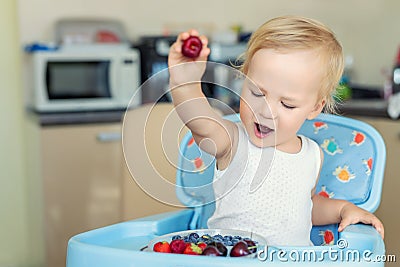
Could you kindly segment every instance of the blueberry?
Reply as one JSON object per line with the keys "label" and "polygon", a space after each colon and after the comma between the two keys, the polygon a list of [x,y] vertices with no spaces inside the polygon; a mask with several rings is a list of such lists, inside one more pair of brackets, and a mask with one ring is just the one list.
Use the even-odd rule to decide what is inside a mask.
{"label": "blueberry", "polygon": [[223,239],[227,241],[231,241],[232,240],[232,236],[228,235],[224,236]]}
{"label": "blueberry", "polygon": [[199,243],[200,242],[204,242],[211,241],[213,240],[211,236],[208,236],[204,235],[198,238]]}
{"label": "blueberry", "polygon": [[223,243],[225,246],[233,246],[233,242],[230,240],[224,240]]}
{"label": "blueberry", "polygon": [[214,242],[213,240],[209,239],[205,240],[204,242],[208,245]]}
{"label": "blueberry", "polygon": [[172,238],[172,240],[182,239],[183,238],[179,235],[174,235]]}
{"label": "blueberry", "polygon": [[199,237],[200,236],[196,233],[192,233],[189,235],[189,239],[193,239],[197,240]]}
{"label": "blueberry", "polygon": [[234,236],[233,239],[241,240],[243,238],[240,236]]}
{"label": "blueberry", "polygon": [[213,238],[214,241],[222,242],[223,240],[223,239],[222,235],[218,234],[216,235],[214,235]]}
{"label": "blueberry", "polygon": [[209,234],[205,234],[204,236],[203,234],[201,238],[204,240],[212,240],[212,238]]}

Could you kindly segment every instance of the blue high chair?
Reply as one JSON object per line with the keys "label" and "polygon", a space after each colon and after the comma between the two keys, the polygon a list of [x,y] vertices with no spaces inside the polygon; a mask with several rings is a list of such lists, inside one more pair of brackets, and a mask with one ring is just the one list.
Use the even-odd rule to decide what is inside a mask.
{"label": "blue high chair", "polygon": [[[338,265],[349,266],[384,266],[383,262],[376,261],[377,257],[385,253],[384,243],[377,231],[370,225],[357,224],[349,226],[338,234],[337,225],[314,226],[311,233],[311,239],[315,246],[309,247],[267,247],[264,254],[260,254],[258,258],[239,258],[198,256],[157,253],[143,250],[152,238],[179,231],[203,228],[207,228],[207,220],[214,210],[214,202],[208,202],[213,197],[211,182],[213,178],[215,159],[209,155],[201,152],[194,142],[189,132],[181,141],[179,164],[176,176],[176,195],[188,208],[181,211],[165,213],[113,225],[76,235],[69,240],[67,255],[67,267],[76,267],[177,266],[199,267],[210,266],[261,266],[292,263],[296,262],[300,266],[334,266]],[[379,206],[384,172],[386,152],[382,137],[375,129],[365,123],[349,118],[326,114],[320,114],[316,119],[305,122],[298,133],[317,141],[324,153],[324,161],[316,191],[321,196],[330,198],[345,199],[373,213]],[[236,113],[225,118],[238,122],[240,118]]]}

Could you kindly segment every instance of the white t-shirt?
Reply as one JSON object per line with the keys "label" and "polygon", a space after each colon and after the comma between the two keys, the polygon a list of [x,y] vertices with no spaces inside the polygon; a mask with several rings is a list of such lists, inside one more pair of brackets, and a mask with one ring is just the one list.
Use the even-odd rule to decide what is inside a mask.
{"label": "white t-shirt", "polygon": [[321,162],[319,146],[309,138],[300,135],[302,143],[301,151],[295,154],[286,153],[270,147],[266,148],[258,148],[249,141],[247,134],[241,123],[238,122],[239,138],[237,151],[228,167],[222,171],[216,170],[213,185],[216,202],[216,208],[214,214],[208,219],[208,228],[235,229],[249,231],[256,233],[265,237],[268,245],[312,246],[310,239],[312,202],[311,192],[315,185]]}

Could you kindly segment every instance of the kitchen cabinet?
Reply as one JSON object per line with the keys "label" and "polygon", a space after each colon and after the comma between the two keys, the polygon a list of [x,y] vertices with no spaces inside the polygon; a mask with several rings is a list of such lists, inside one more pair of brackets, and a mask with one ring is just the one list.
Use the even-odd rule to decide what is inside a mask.
{"label": "kitchen cabinet", "polygon": [[41,146],[41,166],[43,189],[43,200],[46,266],[65,266],[66,249],[69,238],[81,232],[119,222],[122,215],[121,204],[122,198],[121,194],[123,162],[120,141],[120,124],[116,123],[106,124],[55,126],[42,127],[40,132]]}
{"label": "kitchen cabinet", "polygon": [[123,186],[122,190],[123,194],[122,211],[122,221],[126,221],[152,215],[175,210],[180,209],[177,207],[171,206],[164,203],[153,198],[140,188],[127,169],[124,169],[125,174],[123,176]]}
{"label": "kitchen cabinet", "polygon": [[[127,164],[133,173],[129,173],[127,168],[124,169],[123,192],[123,221],[138,218],[167,211],[172,211],[180,209],[182,205],[176,196],[175,179],[176,170],[179,153],[179,145],[180,141],[188,130],[183,124],[174,109],[173,103],[161,103],[154,106],[151,104],[129,111],[125,117],[124,129],[123,133],[124,137],[124,148]],[[144,189],[139,188],[138,181]]]}
{"label": "kitchen cabinet", "polygon": [[398,199],[400,190],[400,120],[395,121],[385,118],[359,117],[354,117],[369,124],[378,130],[382,136],[385,142],[387,152],[385,173],[382,192],[381,204],[375,214],[382,220],[385,228],[385,236],[386,254],[397,254],[397,258],[400,250],[400,233],[399,229],[400,225],[400,208],[398,203]]}

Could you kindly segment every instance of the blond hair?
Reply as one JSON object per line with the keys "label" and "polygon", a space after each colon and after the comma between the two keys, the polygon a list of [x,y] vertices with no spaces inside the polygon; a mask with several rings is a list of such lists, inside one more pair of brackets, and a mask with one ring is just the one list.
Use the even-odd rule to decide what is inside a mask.
{"label": "blond hair", "polygon": [[283,16],[269,20],[261,26],[252,34],[247,46],[247,51],[242,56],[243,64],[239,67],[243,73],[247,75],[250,63],[252,58],[257,51],[261,49],[274,49],[280,51],[310,49],[315,49],[318,53],[326,67],[323,71],[323,77],[321,83],[321,88],[318,100],[325,100],[325,111],[335,113],[335,102],[333,98],[338,84],[343,72],[344,66],[344,62],[342,48],[340,44],[337,40],[334,33],[324,25],[317,21],[307,18],[295,16]]}

